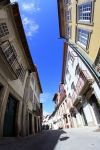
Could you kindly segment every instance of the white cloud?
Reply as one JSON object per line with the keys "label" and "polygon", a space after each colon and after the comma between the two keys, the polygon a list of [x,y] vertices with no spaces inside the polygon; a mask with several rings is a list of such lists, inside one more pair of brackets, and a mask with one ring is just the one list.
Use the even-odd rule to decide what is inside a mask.
{"label": "white cloud", "polygon": [[26,35],[29,37],[32,37],[36,34],[34,33],[38,33],[39,29],[39,27],[38,23],[34,21],[35,16],[33,16],[33,12],[37,12],[41,9],[39,7],[40,3],[39,0],[11,0],[11,2],[18,2],[20,10],[20,11],[22,18],[23,23]]}
{"label": "white cloud", "polygon": [[17,2],[21,0],[9,0],[13,3],[13,2]]}
{"label": "white cloud", "polygon": [[27,17],[23,17],[23,19],[22,19],[26,33],[27,36],[31,37],[36,33],[37,33],[39,29],[39,25],[34,21],[30,19]]}
{"label": "white cloud", "polygon": [[50,113],[45,111],[44,109],[43,112],[43,116],[51,115],[50,114]]}
{"label": "white cloud", "polygon": [[42,103],[44,103],[48,101],[49,100],[53,101],[52,100],[52,93],[49,93],[47,92],[42,94],[40,99]]}
{"label": "white cloud", "polygon": [[33,2],[31,3],[23,3],[22,6],[22,10],[27,11],[29,13],[36,12],[40,10],[40,8],[36,5],[37,4]]}

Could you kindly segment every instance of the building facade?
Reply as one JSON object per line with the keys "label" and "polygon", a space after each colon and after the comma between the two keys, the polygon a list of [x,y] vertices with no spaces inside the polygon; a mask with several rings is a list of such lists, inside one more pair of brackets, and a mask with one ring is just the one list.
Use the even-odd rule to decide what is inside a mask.
{"label": "building facade", "polygon": [[99,6],[99,0],[93,1],[95,0],[58,0],[58,9],[59,23],[60,37],[64,39],[63,63],[62,72],[62,77],[61,81],[64,85],[67,92],[66,104],[65,105],[67,108],[67,120],[70,128],[71,127],[92,126],[99,125],[100,123],[100,53],[99,46],[100,48],[100,43],[99,38],[100,40],[99,28],[100,22],[97,17],[100,15],[98,4]]}
{"label": "building facade", "polygon": [[[98,86],[98,85],[87,67],[86,66],[82,61],[78,55],[73,50],[70,46],[68,46],[67,50],[66,63],[64,71],[65,69],[65,74],[63,80],[68,93],[68,99],[67,104],[69,109],[70,115],[72,118],[71,122],[70,123],[73,127],[76,126],[78,127],[83,126],[91,126],[98,125],[100,122],[100,109],[99,105],[100,101],[99,99],[100,95],[99,93],[100,89]],[[65,50],[66,52],[66,47]]]}
{"label": "building facade", "polygon": [[36,70],[36,72],[30,72],[27,79],[25,87],[24,97],[23,108],[23,127],[22,125],[23,136],[37,133],[41,131],[42,129],[41,130],[42,121],[41,116],[42,118],[42,109],[41,105],[42,105],[40,102],[40,98],[41,88],[39,87],[38,80],[38,76],[36,67],[34,66]]}
{"label": "building facade", "polygon": [[67,106],[67,91],[64,84],[61,83],[59,86],[59,90],[54,96],[53,100],[55,103],[55,109],[51,116],[50,117],[51,121],[52,119],[52,127],[55,129],[69,128],[71,124],[70,125],[68,120],[70,120],[69,111],[68,107]]}
{"label": "building facade", "polygon": [[[42,91],[37,69],[32,60],[30,52],[28,46],[22,23],[18,6],[17,2],[12,4],[9,0],[3,0],[1,1],[0,2],[0,136],[15,136],[28,135],[34,133],[35,133],[35,127],[37,131],[40,131],[40,122],[41,110],[39,96]],[[33,105],[36,105],[35,112],[33,111],[35,106]],[[36,116],[36,123],[34,123],[35,118]],[[34,82],[33,84],[32,79],[33,77]],[[28,122],[25,124],[23,123]]]}

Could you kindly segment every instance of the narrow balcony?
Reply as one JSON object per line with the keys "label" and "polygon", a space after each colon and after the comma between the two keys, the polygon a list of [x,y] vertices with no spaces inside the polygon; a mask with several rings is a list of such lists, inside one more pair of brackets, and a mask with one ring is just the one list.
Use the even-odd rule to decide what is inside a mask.
{"label": "narrow balcony", "polygon": [[14,48],[10,43],[9,41],[7,41],[3,42],[0,46],[0,67],[6,75],[10,80],[16,80],[19,76],[19,75],[23,73],[23,69],[21,65],[19,63],[17,59],[17,54]]}
{"label": "narrow balcony", "polygon": [[60,91],[59,89],[60,97],[60,102],[61,102],[66,98],[67,94],[67,92],[64,84],[60,84]]}
{"label": "narrow balcony", "polygon": [[33,109],[33,113],[37,116],[41,116],[41,109],[36,103],[35,106]]}
{"label": "narrow balcony", "polygon": [[82,100],[82,96],[93,83],[94,80],[92,80],[94,79],[90,77],[86,70],[81,70],[79,79],[78,80],[74,91],[72,97],[73,103],[74,105]]}

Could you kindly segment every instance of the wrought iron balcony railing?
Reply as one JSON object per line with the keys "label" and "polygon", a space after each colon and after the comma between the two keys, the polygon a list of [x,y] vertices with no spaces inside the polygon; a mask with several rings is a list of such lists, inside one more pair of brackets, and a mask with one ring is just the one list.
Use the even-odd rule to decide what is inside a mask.
{"label": "wrought iron balcony railing", "polygon": [[86,70],[81,70],[79,78],[75,87],[75,91],[74,89],[72,97],[73,102],[74,104],[76,100],[80,100],[79,96],[81,96],[86,90],[93,82],[94,81],[92,77],[90,77],[90,76],[87,72]]}
{"label": "wrought iron balcony railing", "polygon": [[17,54],[14,48],[10,43],[9,41],[7,41],[3,42],[0,46],[0,52],[1,50],[3,54],[6,61],[8,62],[9,66],[12,70],[16,76],[16,80],[18,77],[23,78],[24,74],[25,76],[25,71],[23,66],[21,66],[23,65],[18,62]]}

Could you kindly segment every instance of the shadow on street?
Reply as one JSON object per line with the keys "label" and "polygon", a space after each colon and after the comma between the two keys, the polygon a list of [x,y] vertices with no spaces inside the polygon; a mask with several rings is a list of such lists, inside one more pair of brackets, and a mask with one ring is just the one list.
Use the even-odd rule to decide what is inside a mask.
{"label": "shadow on street", "polygon": [[69,137],[64,137],[59,139],[61,140],[59,141],[63,141],[69,139]]}
{"label": "shadow on street", "polygon": [[28,138],[21,138],[20,140],[16,139],[15,141],[9,142],[9,144],[5,143],[6,144],[0,144],[0,150],[2,149],[3,150],[9,150],[7,149],[14,150],[54,150],[56,145],[58,142],[59,141],[63,141],[69,139],[69,137],[67,137],[66,132],[65,132],[62,130],[47,130],[49,131],[44,131],[41,133]]}

